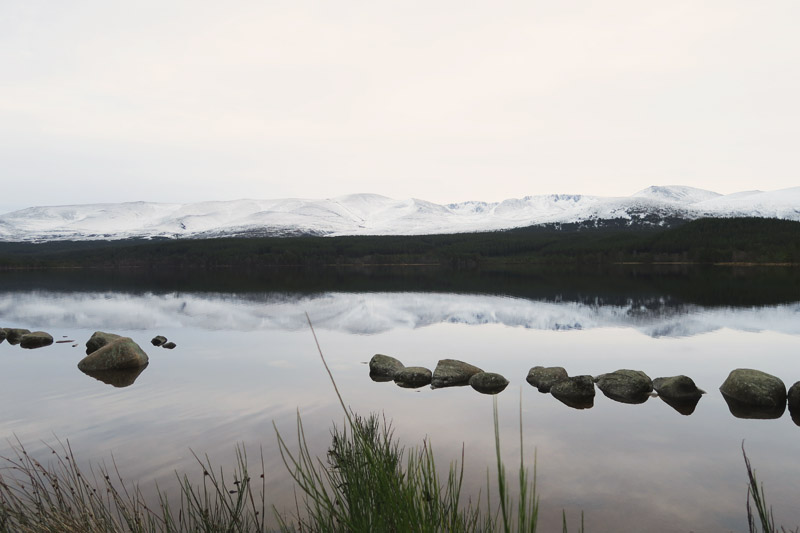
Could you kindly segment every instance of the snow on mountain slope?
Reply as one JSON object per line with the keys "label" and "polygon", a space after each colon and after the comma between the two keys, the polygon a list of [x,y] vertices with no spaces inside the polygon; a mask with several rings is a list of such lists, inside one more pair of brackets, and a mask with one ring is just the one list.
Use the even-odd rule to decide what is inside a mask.
{"label": "snow on mountain slope", "polygon": [[652,186],[633,194],[634,197],[648,198],[654,200],[661,201],[674,202],[684,204],[691,204],[723,196],[718,193],[686,186]]}
{"label": "snow on mountain slope", "polygon": [[635,223],[661,224],[670,219],[692,219],[702,217],[757,216],[800,220],[800,187],[769,192],[753,191],[725,195],[685,186],[653,186],[628,197],[606,197],[568,194],[530,196],[498,202],[474,201],[441,205],[418,199],[397,200],[374,194],[356,194],[321,200],[297,199],[214,201],[186,204],[166,204],[138,202],[27,208],[0,216],[0,241],[84,240],[165,237],[171,238],[237,235],[408,235],[486,231],[491,231],[549,223],[562,224],[619,220]]}

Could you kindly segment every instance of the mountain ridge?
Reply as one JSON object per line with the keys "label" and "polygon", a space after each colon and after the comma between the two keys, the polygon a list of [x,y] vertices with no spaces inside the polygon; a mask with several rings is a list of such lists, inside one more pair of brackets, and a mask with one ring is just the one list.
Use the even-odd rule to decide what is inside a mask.
{"label": "mountain ridge", "polygon": [[225,201],[221,200],[185,204],[175,203],[134,202],[32,207],[0,215],[0,242],[41,242],[65,240],[118,240],[134,238],[202,238],[236,236],[283,236],[414,235],[464,233],[505,230],[529,226],[568,224],[602,225],[611,221],[633,225],[665,226],[676,220],[691,221],[699,218],[758,217],[800,221],[800,187],[771,191],[745,191],[726,195],[686,186],[650,186],[628,197],[610,197],[574,194],[556,194],[528,196],[495,202],[471,201],[446,204],[439,204],[416,198],[397,200],[373,193],[358,193],[324,199],[289,198],[268,200],[245,199]]}

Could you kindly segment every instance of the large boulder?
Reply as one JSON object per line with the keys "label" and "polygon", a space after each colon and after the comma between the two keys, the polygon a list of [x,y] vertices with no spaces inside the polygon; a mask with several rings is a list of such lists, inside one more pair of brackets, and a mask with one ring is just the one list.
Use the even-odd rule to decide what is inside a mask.
{"label": "large boulder", "polygon": [[133,340],[127,337],[118,337],[85,357],[78,363],[78,367],[81,371],[86,372],[102,370],[118,370],[142,367],[148,363],[148,356]]}
{"label": "large boulder", "polygon": [[6,340],[10,343],[8,344],[16,345],[20,344],[22,337],[26,334],[31,333],[30,330],[22,328],[4,328],[6,335]]}
{"label": "large boulder", "polygon": [[529,370],[526,380],[528,383],[537,388],[539,392],[548,393],[554,384],[569,377],[568,372],[562,367],[549,367],[535,366]]}
{"label": "large boulder", "polygon": [[505,389],[509,382],[505,377],[496,373],[484,372],[480,372],[471,376],[468,382],[473,389],[484,394],[497,394]]}
{"label": "large boulder", "polygon": [[370,377],[375,381],[392,381],[396,373],[404,368],[405,368],[402,362],[393,357],[381,354],[376,354],[369,360]]}
{"label": "large boulder", "polygon": [[476,366],[461,361],[450,359],[443,359],[438,362],[432,376],[432,380],[431,384],[433,388],[442,388],[446,387],[467,385],[470,379],[473,375],[484,371]]}
{"label": "large boulder", "polygon": [[52,345],[54,341],[52,336],[46,332],[36,331],[23,335],[20,340],[20,345],[22,348],[31,349]]}
{"label": "large boulder", "polygon": [[787,392],[784,383],[777,377],[758,370],[748,369],[734,369],[730,374],[719,389],[725,398],[747,406],[770,409],[778,407],[785,408],[787,401]]}
{"label": "large boulder", "polygon": [[556,399],[569,406],[578,409],[587,409],[593,407],[595,392],[594,380],[592,376],[584,375],[567,378],[558,382],[551,387],[550,392]]}
{"label": "large boulder", "polygon": [[430,369],[422,367],[405,367],[394,375],[394,382],[399,386],[405,388],[419,388],[430,384],[432,379],[432,373]]}
{"label": "large boulder", "polygon": [[121,336],[116,334],[96,331],[86,343],[86,354],[88,355],[98,350],[104,346],[117,339],[121,338]]}
{"label": "large boulder", "polygon": [[649,393],[653,391],[653,384],[651,379],[644,372],[634,370],[622,369],[609,373],[600,375],[596,379],[597,387],[609,398],[619,402],[636,404],[645,402],[649,397]]}

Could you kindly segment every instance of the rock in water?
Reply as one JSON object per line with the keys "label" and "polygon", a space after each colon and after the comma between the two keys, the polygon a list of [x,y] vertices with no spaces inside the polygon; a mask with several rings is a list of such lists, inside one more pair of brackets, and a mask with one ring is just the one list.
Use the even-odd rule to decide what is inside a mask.
{"label": "rock in water", "polygon": [[626,369],[622,369],[614,372],[600,375],[596,380],[598,388],[609,398],[619,402],[636,404],[645,402],[649,397],[649,393],[653,391],[653,387],[652,380],[644,372]]}
{"label": "rock in water", "polygon": [[6,340],[10,343],[8,344],[16,345],[20,344],[22,336],[26,334],[31,333],[30,330],[22,328],[5,328],[4,330],[6,334]]}
{"label": "rock in water", "polygon": [[433,388],[442,388],[452,386],[468,385],[470,377],[484,370],[477,367],[461,361],[450,359],[443,359],[438,362],[432,376],[432,380],[431,384]]}
{"label": "rock in water", "polygon": [[2,343],[6,338],[7,334],[5,329],[4,328],[0,328],[0,343]]}
{"label": "rock in water", "polygon": [[78,363],[78,368],[85,372],[101,370],[115,370],[141,367],[148,363],[148,356],[133,340],[127,337],[118,337],[102,347],[88,355]]}
{"label": "rock in water", "polygon": [[496,373],[484,372],[480,372],[473,375],[469,380],[469,385],[475,390],[484,394],[497,394],[505,389],[509,382],[505,377]]}
{"label": "rock in water", "polygon": [[562,367],[549,367],[535,366],[529,370],[526,380],[528,383],[537,388],[539,392],[546,393],[550,392],[551,387],[557,382],[568,378],[568,372]]}
{"label": "rock in water", "polygon": [[394,380],[397,385],[404,388],[417,388],[431,384],[432,374],[429,369],[422,367],[406,367],[398,371],[394,376]]}
{"label": "rock in water", "polygon": [[550,392],[556,399],[569,406],[578,409],[587,409],[593,407],[593,402],[595,394],[595,386],[593,376],[584,375],[571,377],[560,381],[551,387]]}
{"label": "rock in water", "polygon": [[167,342],[162,345],[162,348],[169,349],[174,349],[176,346],[177,345],[173,342]]}
{"label": "rock in water", "polygon": [[108,344],[114,340],[121,338],[119,335],[111,333],[96,331],[86,343],[86,354],[88,355]]}
{"label": "rock in water", "polygon": [[677,401],[691,401],[698,400],[705,392],[699,389],[691,378],[683,375],[668,377],[660,377],[653,380],[653,387],[660,396],[667,399]]}
{"label": "rock in water", "polygon": [[793,384],[790,388],[787,395],[789,412],[794,422],[798,425],[800,425],[800,381]]}
{"label": "rock in water", "polygon": [[758,370],[748,369],[734,369],[719,389],[725,398],[748,406],[768,409],[777,408],[785,409],[787,401],[787,394],[785,385],[779,378]]}
{"label": "rock in water", "polygon": [[167,342],[167,338],[163,336],[159,335],[158,335],[151,340],[152,345],[156,346],[160,346]]}
{"label": "rock in water", "polygon": [[395,374],[406,367],[399,360],[393,357],[381,354],[376,354],[369,360],[370,376],[374,381],[390,381],[394,379]]}
{"label": "rock in water", "polygon": [[48,333],[40,331],[30,333],[26,334],[21,337],[20,344],[21,348],[32,349],[51,345],[54,341],[53,337]]}

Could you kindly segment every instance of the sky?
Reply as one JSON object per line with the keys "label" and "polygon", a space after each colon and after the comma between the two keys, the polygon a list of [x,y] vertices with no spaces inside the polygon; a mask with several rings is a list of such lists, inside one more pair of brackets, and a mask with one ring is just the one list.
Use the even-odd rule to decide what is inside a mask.
{"label": "sky", "polygon": [[307,1],[103,0],[0,0],[0,213],[31,206],[133,201],[186,202],[248,198],[323,198],[365,192],[444,203],[471,200],[493,201],[560,192],[625,197],[651,185],[681,184],[726,193],[755,189],[773,190],[800,185],[800,3],[795,0],[730,0],[647,2],[639,0],[569,1]]}

